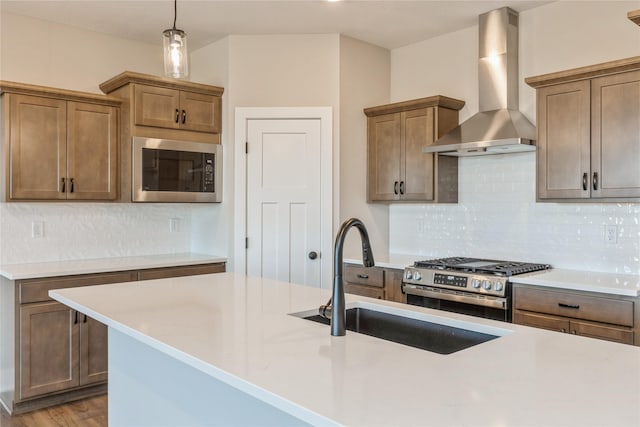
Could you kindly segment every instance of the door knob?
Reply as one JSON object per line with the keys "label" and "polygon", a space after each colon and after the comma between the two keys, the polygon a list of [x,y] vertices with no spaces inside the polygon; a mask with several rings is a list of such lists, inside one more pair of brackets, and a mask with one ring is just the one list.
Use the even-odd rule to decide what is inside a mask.
{"label": "door knob", "polygon": [[317,258],[318,258],[318,253],[314,251],[310,251],[308,255],[309,259],[314,260]]}

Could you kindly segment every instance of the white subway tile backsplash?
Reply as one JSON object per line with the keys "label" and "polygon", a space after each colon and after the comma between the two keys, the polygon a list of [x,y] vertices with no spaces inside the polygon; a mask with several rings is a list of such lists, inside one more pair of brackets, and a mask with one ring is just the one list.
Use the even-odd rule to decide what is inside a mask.
{"label": "white subway tile backsplash", "polygon": [[[0,263],[7,264],[141,255],[191,252],[191,207],[187,204],[59,203],[0,203]],[[45,231],[44,237],[35,239],[31,237],[31,224],[34,220],[43,222]],[[179,232],[169,232],[169,218],[178,218],[180,223]]]}
{"label": "white subway tile backsplash", "polygon": [[[535,195],[535,153],[516,153],[512,154],[460,158],[459,177],[459,203],[455,205],[390,205],[390,251],[431,257],[450,256],[468,256],[548,263],[557,268],[640,274],[640,204],[624,203],[537,203]],[[605,242],[605,225],[617,225],[618,239],[615,244]]]}

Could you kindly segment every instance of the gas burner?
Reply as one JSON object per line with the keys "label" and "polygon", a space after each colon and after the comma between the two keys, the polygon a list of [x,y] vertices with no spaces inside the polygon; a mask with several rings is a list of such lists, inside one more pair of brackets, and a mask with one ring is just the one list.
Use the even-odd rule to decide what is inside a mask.
{"label": "gas burner", "polygon": [[492,275],[509,277],[515,275],[542,270],[550,268],[548,264],[538,264],[521,262],[494,260],[483,259],[463,257],[449,257],[429,260],[418,261],[414,263],[414,267],[453,271],[458,271],[472,273],[488,274]]}

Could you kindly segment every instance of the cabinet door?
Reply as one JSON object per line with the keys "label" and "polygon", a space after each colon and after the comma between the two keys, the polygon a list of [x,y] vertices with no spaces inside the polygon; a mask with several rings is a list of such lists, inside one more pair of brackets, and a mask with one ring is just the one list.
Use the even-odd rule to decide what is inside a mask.
{"label": "cabinet door", "polygon": [[180,120],[181,128],[195,131],[215,133],[220,133],[221,103],[221,98],[219,97],[185,91],[180,91]]}
{"label": "cabinet door", "polygon": [[117,117],[118,109],[114,107],[87,103],[68,102],[68,137],[67,148],[68,169],[67,198],[81,200],[115,200],[117,196],[118,126]]}
{"label": "cabinet door", "polygon": [[541,88],[537,92],[537,120],[538,130],[537,153],[537,194],[539,199],[569,199],[590,198],[590,84],[587,80]]}
{"label": "cabinet door", "polygon": [[401,138],[402,142],[400,157],[401,161],[400,165],[400,199],[410,201],[432,201],[434,197],[434,153],[423,153],[422,149],[427,145],[431,145],[434,141],[434,108],[424,108],[401,113]]}
{"label": "cabinet door", "polygon": [[385,299],[397,302],[406,303],[406,294],[402,293],[402,288],[403,270],[385,269]]}
{"label": "cabinet door", "polygon": [[78,329],[75,325],[78,313],[57,302],[20,305],[19,368],[19,381],[20,387],[19,400],[62,390],[79,385],[78,370]]}
{"label": "cabinet door", "polygon": [[135,95],[135,107],[134,116],[135,124],[138,125],[177,129],[181,126],[179,122],[180,116],[179,106],[180,98],[180,91],[173,89],[163,88],[136,84],[134,89]]}
{"label": "cabinet door", "polygon": [[79,369],[79,379],[80,385],[83,385],[107,381],[108,367],[108,330],[107,326],[85,315],[81,315],[82,319],[80,326],[80,339],[79,344],[80,348]]}
{"label": "cabinet door", "polygon": [[592,197],[640,197],[640,71],[624,73],[592,79],[592,133],[591,138],[592,174]]}
{"label": "cabinet door", "polygon": [[351,294],[363,296],[373,298],[380,299],[384,299],[384,292],[383,288],[372,287],[368,286],[356,285],[358,284],[345,283],[345,292]]}
{"label": "cabinet door", "polygon": [[513,322],[517,324],[555,331],[568,333],[570,329],[570,323],[568,319],[544,314],[525,312],[517,310],[513,314]]}
{"label": "cabinet door", "polygon": [[62,190],[62,181],[66,176],[66,102],[56,99],[10,94],[10,100],[9,139],[10,185],[9,198],[14,200],[27,199],[66,199],[66,194]]}
{"label": "cabinet door", "polygon": [[572,320],[570,322],[570,332],[573,334],[611,341],[627,344],[633,344],[633,331],[629,328],[624,328],[595,323]]}
{"label": "cabinet door", "polygon": [[369,117],[368,122],[368,197],[369,201],[390,201],[399,199],[400,163],[401,148],[400,113]]}

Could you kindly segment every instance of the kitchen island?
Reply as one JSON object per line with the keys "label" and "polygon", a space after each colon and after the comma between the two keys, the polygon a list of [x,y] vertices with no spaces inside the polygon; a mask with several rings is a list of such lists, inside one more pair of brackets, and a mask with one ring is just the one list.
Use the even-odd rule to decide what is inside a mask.
{"label": "kitchen island", "polygon": [[315,309],[329,298],[329,291],[231,273],[146,281],[134,287],[118,284],[50,291],[51,297],[109,326],[109,419],[112,426],[137,425],[334,425],[541,426],[640,426],[640,348],[629,346],[362,297],[347,295],[347,304],[368,304],[379,309],[450,324],[494,332],[499,338],[445,356],[348,331],[346,337],[330,337],[328,326],[290,315]]}

